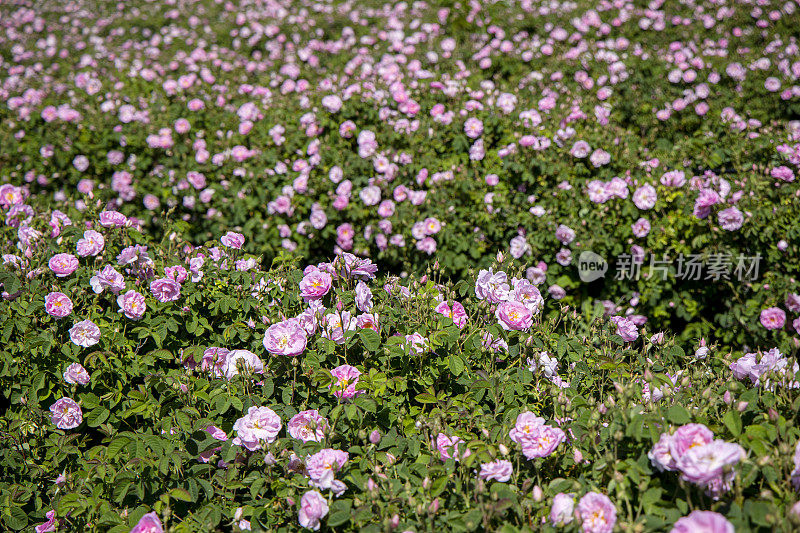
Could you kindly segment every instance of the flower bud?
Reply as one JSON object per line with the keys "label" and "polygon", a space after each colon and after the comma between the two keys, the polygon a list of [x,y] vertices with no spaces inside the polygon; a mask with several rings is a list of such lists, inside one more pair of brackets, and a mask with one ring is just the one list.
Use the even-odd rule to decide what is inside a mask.
{"label": "flower bud", "polygon": [[369,436],[369,441],[373,444],[378,445],[381,439],[381,435],[380,432],[376,429],[371,432]]}
{"label": "flower bud", "polygon": [[577,463],[581,463],[583,460],[583,455],[579,449],[575,448],[573,452],[573,460]]}
{"label": "flower bud", "polygon": [[789,511],[789,517],[792,522],[797,525],[800,525],[800,500],[793,505]]}
{"label": "flower bud", "polygon": [[727,389],[723,396],[723,401],[728,405],[730,405],[731,404],[733,399],[731,394],[729,390],[728,392]]}
{"label": "flower bud", "polygon": [[532,490],[532,496],[535,502],[541,502],[543,498],[543,492],[540,486],[539,485],[535,485]]}

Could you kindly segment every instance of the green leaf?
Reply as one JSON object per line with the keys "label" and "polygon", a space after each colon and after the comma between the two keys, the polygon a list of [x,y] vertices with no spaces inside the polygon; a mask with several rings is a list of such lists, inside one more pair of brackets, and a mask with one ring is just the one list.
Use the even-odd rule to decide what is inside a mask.
{"label": "green leaf", "polygon": [[2,515],[2,521],[9,529],[16,530],[23,530],[28,524],[28,518],[24,510],[19,507],[11,507],[10,510],[5,510]]}
{"label": "green leaf", "polygon": [[359,336],[360,336],[365,348],[370,352],[375,352],[379,349],[381,342],[380,335],[371,329],[367,328],[359,330]]}
{"label": "green leaf", "polygon": [[454,354],[450,356],[448,363],[450,370],[455,376],[459,376],[465,369],[466,363],[462,355],[458,354]]}
{"label": "green leaf", "polygon": [[107,447],[106,454],[108,459],[112,459],[118,455],[130,442],[130,439],[126,437],[118,437],[111,442]]}
{"label": "green leaf", "polygon": [[674,405],[670,407],[667,413],[667,417],[672,423],[681,425],[691,422],[691,417],[689,413],[683,406],[679,405]]}
{"label": "green leaf", "polygon": [[[19,278],[13,273],[4,267],[0,267],[0,281],[3,285],[3,290],[9,294],[13,294],[20,290],[21,286],[21,282]],[[26,523],[27,525],[27,518]]]}
{"label": "green leaf", "polygon": [[87,415],[86,420],[89,427],[96,427],[102,424],[109,418],[110,412],[107,408],[103,406],[99,406],[93,410]]}
{"label": "green leaf", "polygon": [[172,489],[169,493],[170,496],[175,499],[192,503],[193,499],[190,493],[185,489],[179,487]]}
{"label": "green leaf", "polygon": [[419,393],[415,398],[419,403],[428,404],[433,403],[437,403],[436,397],[429,393]]}
{"label": "green leaf", "polygon": [[740,416],[738,412],[734,410],[729,410],[731,411],[726,412],[722,419],[724,424],[731,432],[736,438],[741,434],[742,428],[742,421]]}

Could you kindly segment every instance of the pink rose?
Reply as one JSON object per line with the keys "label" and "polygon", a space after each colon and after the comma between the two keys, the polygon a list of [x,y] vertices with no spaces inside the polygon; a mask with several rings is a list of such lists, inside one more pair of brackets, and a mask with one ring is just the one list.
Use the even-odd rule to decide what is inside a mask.
{"label": "pink rose", "polygon": [[82,412],[80,406],[71,398],[66,397],[58,400],[50,407],[52,423],[59,429],[72,429],[78,426],[82,423]]}
{"label": "pink rose", "polygon": [[495,315],[500,326],[506,330],[524,330],[530,328],[533,324],[533,316],[530,310],[524,305],[518,302],[503,302],[498,305]]}
{"label": "pink rose", "polygon": [[511,462],[506,460],[497,460],[492,462],[482,464],[481,469],[478,475],[480,479],[489,480],[493,480],[504,483],[509,481],[513,472],[513,468]]}
{"label": "pink rose", "polygon": [[735,533],[735,527],[721,514],[715,512],[698,510],[692,512],[687,516],[681,518],[676,521],[670,533]]}
{"label": "pink rose", "polygon": [[330,291],[332,284],[332,277],[329,273],[318,270],[312,270],[305,275],[299,284],[301,295],[306,301],[320,299]]}
{"label": "pink rose", "polygon": [[68,316],[73,311],[73,305],[70,299],[64,294],[60,292],[51,292],[45,298],[45,309],[47,313],[56,318],[62,318]]}
{"label": "pink rose", "polygon": [[532,433],[535,428],[544,424],[545,420],[543,418],[536,416],[533,412],[528,411],[518,414],[515,424],[515,427],[510,430],[509,436],[514,442],[521,443],[523,438]]}
{"label": "pink rose", "polygon": [[409,354],[422,355],[430,349],[430,345],[428,339],[417,332],[405,336],[406,344]]}
{"label": "pink rose", "polygon": [[78,255],[82,257],[90,256],[96,256],[103,250],[105,242],[103,235],[96,231],[92,230],[88,230],[84,232],[83,238],[78,241],[76,246]]}
{"label": "pink rose", "polygon": [[224,246],[235,249],[241,249],[244,243],[245,239],[244,235],[230,231],[228,231],[225,235],[220,238],[220,241]]}
{"label": "pink rose", "polygon": [[139,320],[144,316],[146,309],[145,297],[141,294],[133,290],[130,290],[116,298],[121,313],[122,311],[126,317],[133,320]]}
{"label": "pink rose", "polygon": [[562,429],[552,427],[548,425],[540,425],[533,428],[531,432],[521,437],[520,442],[522,446],[522,451],[526,458],[530,459],[546,457],[552,454],[559,445],[567,438]]}
{"label": "pink rose", "polygon": [[465,328],[467,321],[467,314],[462,304],[455,301],[452,302],[452,308],[447,301],[443,301],[436,306],[435,311],[436,312],[444,316],[452,319],[454,324],[461,329]]}
{"label": "pink rose", "polygon": [[84,367],[79,363],[73,363],[68,366],[63,375],[65,381],[70,384],[76,384],[85,385],[90,382],[90,376]]}
{"label": "pink rose", "polygon": [[296,319],[290,319],[270,326],[266,331],[263,341],[263,345],[266,350],[273,355],[296,356],[301,354],[306,349],[307,339],[305,330]]}
{"label": "pink rose", "polygon": [[359,281],[356,286],[355,293],[355,300],[357,308],[361,311],[365,313],[369,312],[372,308],[373,304],[372,299],[372,293],[367,284],[360,280]]}
{"label": "pink rose", "polygon": [[466,442],[462,439],[456,436],[450,437],[440,432],[437,437],[435,445],[442,461],[452,458],[456,461],[460,461],[460,459],[468,457],[471,453],[466,447]]}
{"label": "pink rose", "polygon": [[78,346],[85,347],[91,347],[99,342],[101,335],[99,327],[90,320],[85,320],[75,324],[69,331],[71,341]]}
{"label": "pink rose", "polygon": [[298,518],[299,524],[303,527],[318,531],[321,525],[320,520],[327,515],[329,509],[326,499],[317,491],[308,491],[301,497],[300,508]]}
{"label": "pink rose", "polygon": [[342,365],[330,370],[335,381],[330,385],[333,395],[339,398],[349,399],[361,394],[365,393],[365,391],[356,389],[361,373],[357,368],[349,365]]}
{"label": "pink rose", "polygon": [[326,448],[310,456],[306,461],[306,467],[308,475],[315,486],[326,489],[331,489],[337,492],[341,492],[345,487],[343,483],[334,479],[335,474],[344,467],[349,458],[349,454],[343,451]]}
{"label": "pink rose", "polygon": [[225,377],[229,380],[235,376],[240,374],[240,369],[244,368],[252,373],[263,373],[264,369],[263,364],[258,356],[248,350],[239,349],[230,351],[226,356],[223,370]]}
{"label": "pink rose", "polygon": [[48,265],[57,277],[62,278],[70,275],[78,268],[79,264],[78,260],[74,255],[66,253],[55,254],[49,261]]}
{"label": "pink rose", "polygon": [[125,225],[128,221],[127,217],[123,214],[116,211],[102,211],[99,215],[100,224],[104,227],[121,227]]}
{"label": "pink rose", "polygon": [[669,442],[670,454],[674,461],[679,461],[684,454],[690,449],[707,444],[713,441],[715,435],[706,426],[702,424],[693,423],[684,425],[676,430]]}
{"label": "pink rose", "polygon": [[267,407],[261,407],[251,406],[248,410],[247,414],[236,421],[233,426],[233,430],[237,432],[237,436],[232,443],[237,445],[241,445],[251,451],[257,450],[261,448],[261,441],[265,441],[271,443],[275,441],[281,428],[281,421],[279,416],[271,409]]}
{"label": "pink rose", "polygon": [[581,498],[578,504],[578,514],[580,518],[583,533],[612,533],[616,520],[616,510],[614,505],[607,496],[596,492],[589,492]]}
{"label": "pink rose", "polygon": [[619,316],[614,316],[609,319],[617,325],[616,334],[620,336],[624,342],[634,342],[638,337],[639,333],[635,323],[628,318]]}
{"label": "pink rose", "polygon": [[786,318],[785,312],[781,309],[777,307],[773,307],[762,310],[760,317],[760,321],[763,327],[770,330],[780,329],[784,326]]}
{"label": "pink rose", "polygon": [[155,512],[151,512],[144,515],[130,532],[131,533],[163,533],[163,528],[160,520],[158,516]]}
{"label": "pink rose", "polygon": [[324,439],[328,424],[327,419],[319,414],[317,410],[308,410],[300,412],[291,418],[287,426],[289,433],[293,438],[306,442],[320,442]]}
{"label": "pink rose", "polygon": [[227,357],[230,352],[228,349],[217,347],[209,347],[204,351],[201,363],[201,371],[211,372],[214,377],[224,377]]}
{"label": "pink rose", "polygon": [[90,280],[90,284],[94,292],[98,294],[102,293],[105,288],[109,288],[112,292],[117,293],[125,289],[125,282],[123,276],[110,265],[106,265],[101,271],[96,272],[94,276]]}
{"label": "pink rose", "polygon": [[171,278],[165,278],[157,279],[151,282],[150,287],[151,292],[158,301],[164,303],[178,300],[180,298],[181,284]]}
{"label": "pink rose", "polygon": [[549,517],[552,526],[562,526],[571,523],[574,517],[573,516],[575,503],[573,494],[558,493],[554,498]]}

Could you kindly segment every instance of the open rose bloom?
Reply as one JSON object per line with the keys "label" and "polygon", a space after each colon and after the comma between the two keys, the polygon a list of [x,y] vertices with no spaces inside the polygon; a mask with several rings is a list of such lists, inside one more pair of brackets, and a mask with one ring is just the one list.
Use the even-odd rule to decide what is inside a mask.
{"label": "open rose bloom", "polygon": [[300,355],[305,350],[307,342],[306,331],[297,320],[291,319],[273,325],[268,328],[263,339],[263,347],[270,353],[274,355],[290,356],[291,357]]}
{"label": "open rose bloom", "polygon": [[59,429],[67,430],[77,428],[82,422],[83,418],[80,406],[72,398],[61,398],[54,403],[50,408],[52,423]]}
{"label": "open rose bloom", "polygon": [[233,439],[234,444],[243,446],[249,450],[253,451],[261,449],[263,443],[271,443],[275,441],[282,426],[281,421],[277,414],[271,409],[267,407],[261,407],[251,406],[246,415],[240,418],[234,423],[233,428],[237,436]]}
{"label": "open rose bloom", "polygon": [[344,399],[351,399],[358,395],[366,393],[365,391],[356,389],[361,373],[357,368],[349,365],[342,365],[331,370],[331,374],[334,380],[330,387],[334,396]]}
{"label": "open rose bloom", "polygon": [[325,432],[328,428],[328,420],[320,415],[317,410],[307,410],[299,413],[292,417],[287,426],[289,433],[293,438],[298,439],[304,442],[321,442],[325,437]]}
{"label": "open rose bloom", "polygon": [[300,503],[300,509],[298,515],[298,521],[301,526],[315,531],[320,529],[321,525],[321,519],[328,515],[329,507],[327,501],[318,491],[308,491],[302,497]]}

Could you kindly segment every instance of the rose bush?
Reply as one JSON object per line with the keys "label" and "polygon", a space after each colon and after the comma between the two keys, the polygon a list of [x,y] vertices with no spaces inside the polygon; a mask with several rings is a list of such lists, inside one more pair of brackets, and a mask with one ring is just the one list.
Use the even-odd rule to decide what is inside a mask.
{"label": "rose bush", "polygon": [[[56,238],[44,233],[24,255],[16,254],[11,229],[3,251],[9,274],[0,311],[2,418],[2,522],[6,529],[148,531],[335,529],[340,530],[534,530],[566,526],[588,531],[680,529],[707,522],[750,530],[786,530],[800,483],[800,430],[796,427],[800,398],[800,365],[776,348],[768,353],[686,352],[671,337],[631,323],[637,337],[626,340],[598,306],[575,310],[554,299],[523,290],[525,266],[505,258],[471,282],[444,283],[437,266],[404,280],[381,273],[370,261],[345,253],[302,270],[293,257],[281,255],[268,271],[241,250],[214,242],[196,248],[171,232],[161,243],[149,240],[129,226],[103,228],[99,214],[64,227]],[[102,235],[105,245],[97,255],[81,257],[72,273],[61,277],[47,266],[52,258],[76,247],[87,225]],[[141,294],[141,314],[129,316],[113,290],[95,292],[93,278],[113,268],[117,294]],[[68,314],[49,314],[45,296],[56,292],[73,302]],[[327,293],[308,300],[308,281],[321,272],[331,278]],[[173,279],[179,296],[166,298],[152,280]],[[507,328],[508,314],[519,311],[530,318]],[[30,220],[40,228],[50,217],[43,213]]]}
{"label": "rose bush", "polygon": [[[131,217],[144,231],[161,233],[167,212],[187,222],[184,233],[195,245],[226,234],[224,245],[272,258],[287,248],[316,263],[341,250],[371,257],[392,273],[420,272],[434,255],[452,280],[468,279],[501,249],[539,266],[536,275],[571,306],[598,299],[615,313],[629,310],[679,334],[684,342],[702,335],[729,345],[774,345],[796,335],[797,311],[780,327],[763,327],[758,320],[762,309],[785,306],[786,297],[798,293],[798,201],[800,84],[800,52],[793,36],[796,2],[754,7],[743,1],[719,9],[715,2],[589,5],[532,1],[473,3],[471,7],[427,4],[332,9],[307,2],[280,2],[263,11],[227,3],[193,0],[176,7],[159,3],[66,16],[87,33],[67,31],[57,2],[33,12],[22,6],[9,12],[0,67],[10,78],[0,91],[8,105],[0,106],[3,198],[7,224],[24,220],[30,195],[81,209],[98,199]],[[580,254],[591,249],[612,266],[604,278],[587,283],[577,274]],[[77,255],[96,254],[103,241],[87,233]],[[54,36],[48,41],[35,40],[42,30]],[[756,270],[743,258],[760,258]]]}
{"label": "rose bush", "polygon": [[3,530],[80,531],[397,530],[790,531],[800,527],[800,363],[799,210],[800,202],[800,51],[797,1],[561,2],[551,0],[369,3],[269,0],[95,3],[18,0],[0,5],[0,430],[0,523]]}

